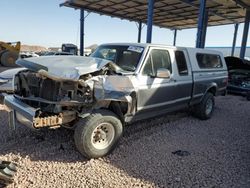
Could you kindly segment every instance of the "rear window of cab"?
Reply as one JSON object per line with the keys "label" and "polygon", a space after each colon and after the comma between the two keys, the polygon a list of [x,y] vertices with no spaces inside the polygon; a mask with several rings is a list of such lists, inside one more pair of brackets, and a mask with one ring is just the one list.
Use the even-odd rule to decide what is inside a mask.
{"label": "rear window of cab", "polygon": [[209,54],[197,53],[196,56],[197,61],[200,68],[203,69],[217,68],[221,68],[223,67],[221,57],[219,55],[215,54]]}

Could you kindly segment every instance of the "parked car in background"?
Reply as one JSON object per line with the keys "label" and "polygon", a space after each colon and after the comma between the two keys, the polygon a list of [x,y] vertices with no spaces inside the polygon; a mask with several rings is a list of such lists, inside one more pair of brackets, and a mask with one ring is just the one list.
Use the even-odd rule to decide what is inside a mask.
{"label": "parked car in background", "polygon": [[13,81],[12,83],[14,75],[20,71],[26,69],[26,68],[21,67],[23,68],[16,68],[7,70],[0,73],[0,93],[13,93]]}
{"label": "parked car in background", "polygon": [[5,103],[10,110],[10,127],[15,127],[15,120],[33,129],[64,127],[75,130],[74,138],[76,146],[81,153],[88,158],[98,158],[106,155],[113,150],[121,136],[126,124],[139,120],[155,117],[170,112],[187,108],[192,109],[194,115],[203,120],[210,119],[214,110],[214,96],[224,94],[227,86],[228,74],[224,58],[220,52],[210,50],[149,44],[140,44],[126,43],[124,44],[105,44],[98,47],[91,57],[72,56],[58,57],[43,57],[18,60],[17,64],[26,68],[15,75],[14,82],[14,95],[5,96]]}
{"label": "parked car in background", "polygon": [[39,57],[39,55],[34,52],[20,52],[19,56],[21,57],[19,58],[24,58],[35,57]]}
{"label": "parked car in background", "polygon": [[234,57],[228,56],[230,57],[225,57],[225,60],[228,68],[229,76],[227,91],[230,93],[243,95],[248,97],[246,98],[250,100],[250,61],[241,59],[236,57]]}
{"label": "parked car in background", "polygon": [[76,45],[68,43],[64,44],[62,44],[61,51],[63,52],[67,52],[71,54],[76,55],[78,54],[78,47]]}
{"label": "parked car in background", "polygon": [[74,55],[74,54],[67,52],[48,52],[42,55],[45,56],[53,56],[66,55]]}

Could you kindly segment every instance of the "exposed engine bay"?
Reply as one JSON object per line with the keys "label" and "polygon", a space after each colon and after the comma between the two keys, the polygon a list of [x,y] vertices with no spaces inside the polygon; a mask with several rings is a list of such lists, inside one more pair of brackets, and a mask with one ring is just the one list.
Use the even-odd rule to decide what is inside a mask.
{"label": "exposed engine bay", "polygon": [[[44,110],[52,112],[47,105],[59,105],[65,106],[86,105],[93,103],[93,91],[90,87],[85,81],[93,77],[95,73],[82,76],[82,78],[77,81],[69,80],[57,80],[49,78],[39,73],[34,72],[26,70],[17,74],[15,77],[15,94],[19,96],[23,100],[30,101],[30,105],[33,107],[40,107]],[[104,71],[98,71],[98,73],[102,72],[103,75],[106,74]],[[46,106],[40,104],[47,104]]]}
{"label": "exposed engine bay", "polygon": [[229,75],[228,86],[227,88],[228,92],[238,94],[244,95],[248,95],[250,92],[250,62],[246,60],[243,60],[239,58],[233,57],[226,57],[225,59],[227,64]]}
{"label": "exposed engine bay", "polygon": [[249,88],[250,90],[250,70],[239,70],[241,69],[237,70],[238,69],[229,71],[230,75],[229,73],[229,80],[230,84],[245,88]]}

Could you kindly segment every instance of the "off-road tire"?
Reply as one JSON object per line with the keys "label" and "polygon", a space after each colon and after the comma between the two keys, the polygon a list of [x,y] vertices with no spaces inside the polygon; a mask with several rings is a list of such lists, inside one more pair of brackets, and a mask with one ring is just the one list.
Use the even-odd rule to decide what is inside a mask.
{"label": "off-road tire", "polygon": [[[201,102],[194,107],[193,112],[194,116],[195,116],[200,119],[202,120],[206,120],[210,118],[211,118],[212,114],[214,110],[214,97],[212,93],[208,92],[209,93],[206,93]],[[213,105],[209,107],[212,109],[208,109],[208,105]]]}
{"label": "off-road tire", "polygon": [[[84,119],[80,119],[76,124],[76,130],[75,128],[74,138],[76,147],[82,155],[89,159],[92,158],[97,158],[102,157],[110,153],[115,147],[123,133],[123,126],[121,122],[117,116],[112,112],[107,110],[98,110]],[[99,148],[95,145],[100,144],[97,142],[95,143],[96,140],[94,139],[93,134],[95,134],[97,129],[99,126],[107,124],[108,125],[110,129],[114,131],[112,138],[112,140],[108,143],[106,147],[102,148]],[[103,132],[106,136],[108,139],[108,132]]]}

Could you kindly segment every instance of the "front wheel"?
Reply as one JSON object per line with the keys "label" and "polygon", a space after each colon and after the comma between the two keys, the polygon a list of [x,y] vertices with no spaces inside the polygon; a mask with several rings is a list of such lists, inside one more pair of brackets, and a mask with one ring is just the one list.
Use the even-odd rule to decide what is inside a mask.
{"label": "front wheel", "polygon": [[193,112],[195,116],[202,120],[206,120],[210,118],[211,118],[212,114],[214,110],[214,97],[212,93],[208,92],[209,93],[206,93],[202,100],[199,104],[194,107]]}
{"label": "front wheel", "polygon": [[123,130],[123,127],[121,122],[118,118],[113,112],[106,110],[100,110],[83,119],[80,119],[77,123],[74,136],[75,143],[77,148],[80,152],[82,154],[86,157],[90,159],[91,158],[97,158],[105,156],[113,150],[122,134]]}

